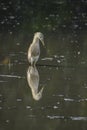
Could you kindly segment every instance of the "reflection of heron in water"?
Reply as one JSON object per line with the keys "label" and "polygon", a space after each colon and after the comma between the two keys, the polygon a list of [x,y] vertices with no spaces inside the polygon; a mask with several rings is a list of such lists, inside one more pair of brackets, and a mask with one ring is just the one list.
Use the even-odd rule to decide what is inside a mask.
{"label": "reflection of heron in water", "polygon": [[35,65],[39,58],[40,54],[40,50],[39,39],[41,41],[44,46],[44,37],[42,33],[40,32],[36,32],[38,33],[35,33],[32,44],[30,46],[28,50],[28,60],[30,64],[31,62],[31,65],[35,66]]}
{"label": "reflection of heron in water", "polygon": [[42,90],[38,91],[39,81],[39,74],[37,68],[32,66],[29,66],[27,73],[27,80],[29,85],[31,89],[32,95],[35,100],[40,100],[42,96],[43,90],[43,88],[40,89]]}

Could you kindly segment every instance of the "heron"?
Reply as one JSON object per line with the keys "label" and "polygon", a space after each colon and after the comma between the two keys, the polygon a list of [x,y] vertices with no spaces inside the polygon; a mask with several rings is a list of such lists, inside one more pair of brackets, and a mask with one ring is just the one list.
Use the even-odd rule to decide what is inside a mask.
{"label": "heron", "polygon": [[41,40],[42,43],[44,47],[44,35],[40,32],[36,32],[34,35],[34,37],[32,43],[31,43],[29,48],[28,51],[28,59],[29,63],[33,66],[35,66],[35,65],[39,58],[40,54],[40,45],[39,44]]}

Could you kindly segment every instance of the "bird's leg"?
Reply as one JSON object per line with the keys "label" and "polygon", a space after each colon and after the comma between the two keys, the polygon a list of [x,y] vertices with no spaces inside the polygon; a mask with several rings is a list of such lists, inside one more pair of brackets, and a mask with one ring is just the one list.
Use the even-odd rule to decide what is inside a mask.
{"label": "bird's leg", "polygon": [[33,65],[34,68],[36,63],[36,62],[34,60]]}
{"label": "bird's leg", "polygon": [[35,62],[34,60],[31,64],[32,67],[35,67]]}
{"label": "bird's leg", "polygon": [[32,61],[31,66],[34,67],[34,62],[33,63]]}
{"label": "bird's leg", "polygon": [[31,59],[31,66],[35,67],[34,66],[34,61],[32,57]]}
{"label": "bird's leg", "polygon": [[31,63],[29,61],[29,66],[31,66]]}

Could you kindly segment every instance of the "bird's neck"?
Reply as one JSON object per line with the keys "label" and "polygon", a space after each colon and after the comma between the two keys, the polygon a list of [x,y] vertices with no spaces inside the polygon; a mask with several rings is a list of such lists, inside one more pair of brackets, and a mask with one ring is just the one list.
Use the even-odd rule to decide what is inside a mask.
{"label": "bird's neck", "polygon": [[38,37],[34,37],[33,42],[33,44],[35,44],[39,43],[39,38]]}

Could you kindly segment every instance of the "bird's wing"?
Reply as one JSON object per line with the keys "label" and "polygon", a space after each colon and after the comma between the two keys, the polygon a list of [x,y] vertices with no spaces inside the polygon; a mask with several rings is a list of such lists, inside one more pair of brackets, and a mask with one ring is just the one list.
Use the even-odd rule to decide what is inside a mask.
{"label": "bird's wing", "polygon": [[31,56],[38,56],[40,54],[40,50],[37,45],[33,45],[35,46],[31,46]]}

